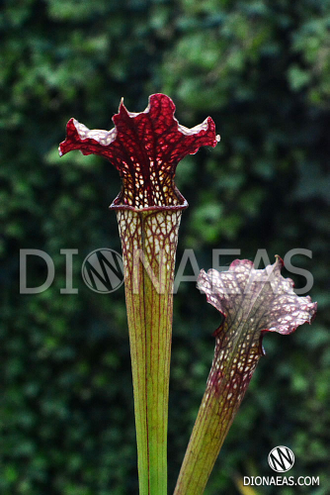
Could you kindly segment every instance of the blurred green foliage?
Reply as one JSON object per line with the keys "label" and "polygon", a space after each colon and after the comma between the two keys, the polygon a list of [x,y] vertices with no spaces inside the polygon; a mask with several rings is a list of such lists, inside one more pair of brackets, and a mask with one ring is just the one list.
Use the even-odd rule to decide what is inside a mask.
{"label": "blurred green foliage", "polygon": [[[82,157],[77,151],[60,160],[57,154],[57,143],[64,139],[66,121],[73,116],[91,128],[108,128],[122,95],[129,110],[143,111],[150,93],[161,91],[172,97],[177,106],[177,116],[182,124],[192,127],[211,114],[223,139],[215,150],[202,150],[195,156],[186,158],[178,168],[177,184],[191,205],[183,217],[178,255],[179,261],[185,248],[193,249],[200,268],[212,266],[212,248],[241,249],[241,257],[253,259],[259,247],[267,250],[270,260],[295,248],[311,249],[313,257],[295,256],[292,264],[313,272],[314,284],[310,295],[319,302],[319,312],[312,328],[306,325],[291,337],[268,335],[264,342],[268,357],[262,359],[212,475],[205,495],[239,494],[235,480],[245,475],[272,476],[266,460],[269,450],[280,443],[291,446],[297,457],[291,476],[320,476],[320,487],[301,487],[299,493],[326,495],[329,486],[330,374],[329,292],[330,186],[329,154],[330,86],[330,0],[277,1],[175,0],[5,0],[0,15],[0,120],[1,314],[0,491],[2,495],[120,495],[137,493],[136,460],[128,341],[123,288],[107,296],[91,292],[84,284],[79,273],[84,256],[98,247],[120,248],[114,214],[106,210],[121,186],[115,169],[96,157]],[[181,283],[175,301],[169,444],[169,478],[173,488],[204,387],[213,352],[212,332],[220,321],[190,281]],[[32,248],[45,250],[55,261],[56,276],[52,288],[38,295],[19,295],[19,249]],[[65,285],[65,248],[79,249],[73,260],[73,284],[79,294],[60,294]],[[44,263],[32,258],[29,262],[29,285],[40,285],[45,278]],[[258,493],[290,495],[297,493],[296,487],[259,487]],[[301,288],[305,277],[288,273]],[[228,264],[235,256],[223,256],[222,264]]]}

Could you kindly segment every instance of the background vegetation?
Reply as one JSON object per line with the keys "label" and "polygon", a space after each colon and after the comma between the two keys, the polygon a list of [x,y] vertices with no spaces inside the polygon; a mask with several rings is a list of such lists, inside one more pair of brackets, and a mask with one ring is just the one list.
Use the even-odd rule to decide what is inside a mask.
{"label": "background vegetation", "polygon": [[[270,260],[295,248],[312,250],[312,256],[294,256],[292,263],[313,273],[314,284],[310,294],[320,305],[313,327],[306,325],[289,338],[271,334],[264,339],[267,357],[262,359],[213,473],[205,495],[240,494],[239,482],[244,475],[272,476],[266,460],[269,450],[279,444],[289,445],[296,454],[296,464],[290,475],[320,477],[320,487],[260,487],[255,491],[266,494],[329,494],[330,370],[329,295],[330,173],[329,168],[330,72],[330,0],[250,0],[246,1],[200,0],[5,0],[0,15],[0,111],[1,321],[1,326],[0,485],[1,495],[120,495],[137,493],[136,462],[128,341],[123,288],[106,296],[89,291],[80,277],[82,260],[91,251],[104,246],[120,250],[114,213],[106,209],[119,190],[119,178],[108,162],[74,153],[59,160],[56,145],[64,139],[66,122],[72,115],[91,128],[109,128],[122,95],[130,111],[143,111],[150,93],[165,92],[175,100],[179,122],[191,127],[211,114],[223,139],[215,150],[204,150],[184,160],[178,169],[177,184],[191,205],[183,215],[178,260],[186,248],[193,249],[200,268],[211,268],[213,248],[241,249],[240,257],[254,259],[258,248],[266,249]],[[213,352],[213,333],[219,319],[192,282],[183,282],[175,299],[169,447],[170,488],[174,485],[204,387]],[[45,250],[54,260],[57,275],[50,289],[37,295],[19,295],[19,249],[32,248]],[[59,292],[65,285],[65,248],[79,249],[73,260],[73,284],[79,294],[65,295]],[[29,285],[40,285],[46,277],[44,261],[30,257],[28,269]],[[305,286],[305,277],[291,274],[299,288]],[[235,256],[225,256],[222,264],[228,264]],[[193,274],[188,264],[185,275]]]}

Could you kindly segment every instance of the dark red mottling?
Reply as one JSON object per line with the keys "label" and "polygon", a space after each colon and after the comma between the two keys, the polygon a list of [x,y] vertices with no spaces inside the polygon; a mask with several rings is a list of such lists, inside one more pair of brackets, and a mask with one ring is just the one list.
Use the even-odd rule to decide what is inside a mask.
{"label": "dark red mottling", "polygon": [[145,112],[135,113],[129,112],[121,101],[118,113],[112,118],[116,128],[109,131],[90,131],[74,119],[70,119],[67,125],[67,138],[58,146],[61,156],[72,150],[78,149],[84,154],[96,154],[107,158],[118,170],[123,181],[123,190],[115,200],[114,205],[126,205],[130,207],[141,208],[182,205],[184,200],[174,185],[174,178],[177,164],[188,154],[195,154],[201,146],[215,146],[220,139],[216,135],[214,122],[210,116],[201,124],[192,129],[188,129],[180,125],[174,116],[175,106],[172,100],[168,96],[161,94],[155,94],[149,97],[149,104]]}

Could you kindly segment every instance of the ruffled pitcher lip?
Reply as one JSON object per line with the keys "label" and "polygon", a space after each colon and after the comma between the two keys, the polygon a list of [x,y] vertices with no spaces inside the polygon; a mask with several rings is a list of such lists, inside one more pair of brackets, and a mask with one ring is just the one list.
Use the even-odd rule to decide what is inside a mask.
{"label": "ruffled pitcher lip", "polygon": [[[301,325],[305,323],[311,324],[317,311],[317,303],[312,301],[310,296],[298,296],[294,291],[294,283],[292,279],[282,277],[281,272],[285,262],[276,254],[274,264],[268,265],[263,269],[255,269],[252,260],[234,260],[227,271],[220,272],[211,268],[207,273],[201,269],[197,282],[197,286],[201,292],[205,293],[208,303],[215,307],[225,319],[234,320],[239,311],[243,314],[246,310],[246,318],[254,332],[263,335],[268,332],[276,332],[284,335],[292,333]],[[252,306],[254,310],[253,317],[252,315]]]}
{"label": "ruffled pitcher lip", "polygon": [[220,139],[215,130],[215,124],[212,118],[208,117],[200,124],[190,128],[180,125],[174,115],[175,111],[175,106],[171,98],[163,94],[154,94],[149,97],[149,104],[143,112],[137,113],[129,112],[121,100],[118,113],[113,117],[114,127],[109,131],[97,129],[91,130],[73,118],[68,121],[66,139],[59,146],[60,157],[72,150],[79,150],[85,155],[96,154],[105,158],[111,162],[118,171],[122,181],[122,189],[110,206],[115,209],[128,209],[141,211],[174,209],[178,210],[187,208],[188,204],[175,185],[174,181],[177,164],[188,154],[195,154],[201,146],[216,146]]}
{"label": "ruffled pitcher lip", "polygon": [[139,208],[129,205],[120,203],[116,204],[116,201],[120,199],[119,195],[115,198],[113,202],[109,205],[109,209],[117,210],[127,210],[134,211],[138,213],[147,212],[173,211],[177,211],[182,210],[182,211],[188,208],[189,204],[188,202],[177,189],[176,192],[178,199],[182,201],[182,203],[167,206],[163,205],[158,205],[150,206]]}

